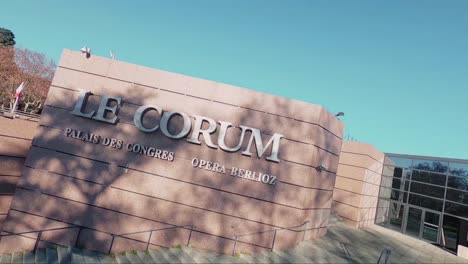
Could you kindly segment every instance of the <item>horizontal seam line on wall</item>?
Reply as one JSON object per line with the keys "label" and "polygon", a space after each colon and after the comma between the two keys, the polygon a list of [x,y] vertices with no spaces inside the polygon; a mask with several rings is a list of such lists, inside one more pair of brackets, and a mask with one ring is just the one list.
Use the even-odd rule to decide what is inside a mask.
{"label": "horizontal seam line on wall", "polygon": [[366,194],[358,193],[348,190],[342,189],[337,187],[333,188],[341,191],[344,191],[358,195],[362,196],[371,197],[378,197],[378,195],[375,196]]}
{"label": "horizontal seam line on wall", "polygon": [[338,166],[342,165],[347,166],[363,169],[374,173],[379,175],[380,177],[381,175],[381,173],[379,172],[377,172],[368,168],[364,167],[351,164],[344,163],[338,162]]}
{"label": "horizontal seam line on wall", "polygon": [[3,157],[18,159],[25,159],[25,157],[23,156],[14,156],[10,155],[0,154],[0,158]]}
{"label": "horizontal seam line on wall", "polygon": [[[310,168],[316,168],[312,165],[310,165],[298,162],[290,161],[286,159],[281,159],[281,161],[294,164],[299,165]],[[35,145],[33,141],[32,146],[46,149],[75,156],[82,157],[82,156],[75,155],[73,154],[58,150],[48,148],[44,146]],[[40,127],[44,127],[45,128],[59,130],[64,131],[63,129],[59,128],[52,127],[50,126],[40,125]],[[336,174],[336,172],[326,170],[322,170],[333,174]],[[105,162],[107,161],[100,161],[103,163],[110,164],[114,164],[116,163]],[[188,159],[180,157],[175,157],[178,159],[188,160]],[[83,157],[84,158],[92,160],[96,160],[94,159]]]}
{"label": "horizontal seam line on wall", "polygon": [[371,184],[369,185],[379,186],[380,188],[380,184],[376,184],[369,182],[361,180],[355,179],[350,177],[337,174],[336,173],[336,177],[340,177],[352,180],[357,181],[364,183]]}
{"label": "horizontal seam line on wall", "polygon": [[[348,206],[358,209],[361,209],[361,207],[357,206],[342,202],[334,200],[331,202],[336,203],[338,203]],[[336,212],[336,209],[335,210]]]}
{"label": "horizontal seam line on wall", "polygon": [[14,177],[18,178],[22,176],[20,175],[14,175],[4,174],[0,174],[0,177]]}
{"label": "horizontal seam line on wall", "polygon": [[351,218],[340,215],[339,213],[335,211],[338,216],[340,217],[348,220],[351,221],[358,223],[360,221],[352,219]]}
{"label": "horizontal seam line on wall", "polygon": [[347,151],[342,151],[340,152],[345,153],[359,155],[366,156],[374,160],[380,164],[384,165],[383,164],[385,163],[381,162],[368,154],[360,153],[353,152]]}
{"label": "horizontal seam line on wall", "polygon": [[[37,217],[41,217],[47,219],[57,222],[69,225],[75,225],[75,224],[65,221],[57,219],[50,217],[40,215],[16,209],[11,210],[25,214],[32,215]],[[213,234],[200,230],[194,229],[191,231],[215,237],[232,241],[235,240],[232,238]],[[81,226],[87,229],[96,232],[103,233],[107,235],[112,235],[113,233],[108,232],[89,227],[85,226]],[[239,240],[240,243],[248,244],[253,245],[257,247],[268,249],[268,247]],[[140,240],[126,236],[122,236],[121,238],[146,243],[147,241]],[[327,226],[321,227],[312,228],[306,229],[307,231],[319,229],[323,228],[327,228]],[[173,226],[173,224],[168,224],[158,221],[150,220],[148,221],[156,222],[167,225]],[[17,235],[20,236],[36,240],[37,238],[25,236],[21,234]],[[289,231],[299,233],[297,232],[302,232],[305,230],[289,230]],[[150,245],[156,245],[158,244],[150,243]],[[9,233],[14,233],[7,231],[3,231]],[[118,235],[117,233],[113,235]],[[49,231],[52,232],[54,231]]]}
{"label": "horizontal seam line on wall", "polygon": [[33,139],[19,137],[15,136],[8,135],[4,134],[0,134],[0,137],[5,137],[10,138],[23,140],[27,141],[31,141]]}
{"label": "horizontal seam line on wall", "polygon": [[[205,186],[198,184],[176,179],[161,175],[157,174],[129,168],[126,169],[143,173],[151,175],[151,176],[163,178],[174,181],[192,185],[224,193],[226,193],[238,196],[245,198],[252,199],[272,204],[286,207],[303,211],[308,211],[328,209],[330,208],[302,208],[274,202],[254,197],[232,192],[211,187]],[[82,181],[103,186],[108,186],[112,188],[133,193],[145,196],[170,202],[179,203],[183,205],[190,206],[179,202],[171,201],[166,199],[153,196],[146,194],[133,191],[110,185],[106,185],[106,184],[78,178],[60,173],[50,172],[46,170],[33,167],[25,165],[25,167],[37,170],[45,171],[61,176],[69,178],[75,180]],[[331,190],[321,190],[323,191],[332,192]],[[28,189],[26,188],[28,187],[22,186],[20,187]],[[125,168],[126,167],[118,166],[121,168]]]}
{"label": "horizontal seam line on wall", "polygon": [[[285,137],[282,137],[286,140],[302,144],[309,146],[313,146],[324,151],[337,157],[339,157],[339,152],[338,154],[330,151],[321,146],[316,145],[316,144],[305,142],[298,140]],[[46,104],[45,106],[52,108],[64,110],[69,111],[73,110],[71,109],[65,108],[63,107]],[[127,122],[121,120],[118,122],[127,125],[129,125],[135,127],[135,126],[133,123]],[[261,134],[269,136],[272,136],[272,134],[264,132],[261,132]],[[139,106],[141,106],[137,104],[131,103],[131,104]],[[240,127],[234,126],[231,127],[235,128],[239,128]]]}
{"label": "horizontal seam line on wall", "polygon": [[[146,220],[171,225],[175,225],[164,222],[133,214],[132,214],[114,209],[112,209],[96,205],[83,202],[70,199],[47,193],[40,192],[42,194],[74,203],[82,204],[84,205],[93,207],[118,213]],[[247,221],[262,225],[269,226],[276,228],[283,228],[283,227],[257,221],[248,219],[241,217],[234,216],[222,213],[213,212],[213,213],[222,215]],[[19,186],[17,187],[31,192],[35,192],[35,190],[33,190]],[[21,211],[17,209],[12,207],[11,209],[13,209],[19,211]],[[208,211],[210,210],[201,209],[204,211]],[[191,207],[193,206],[190,206],[185,205],[183,206]],[[200,208],[192,207],[198,209]],[[44,217],[46,216],[41,216]]]}
{"label": "horizontal seam line on wall", "polygon": [[348,206],[358,209],[372,209],[381,208],[377,206],[373,207],[360,207],[343,202],[338,201],[334,200],[333,201],[334,203],[338,203]]}
{"label": "horizontal seam line on wall", "polygon": [[[202,99],[207,101],[211,101],[223,104],[237,107],[247,109],[245,110],[250,110],[257,111],[262,113],[266,113],[265,111],[244,107],[223,102],[215,100],[213,100],[205,98],[201,98],[194,96],[173,91],[158,87],[151,86],[119,79],[115,78],[92,73],[80,70],[70,68],[61,66],[58,66],[58,68],[62,68],[68,70],[75,71],[96,76],[104,78],[106,78],[123,82],[130,84],[138,85],[156,90],[161,90],[166,91],[172,93],[179,94],[191,97]],[[340,140],[342,140],[342,137],[340,137],[328,129],[319,124],[308,121],[303,120],[285,116],[277,114],[272,113],[268,113],[268,114],[292,120],[309,124],[317,125],[318,126],[325,130],[335,137]],[[61,87],[57,85],[51,82],[51,86],[57,87]]]}

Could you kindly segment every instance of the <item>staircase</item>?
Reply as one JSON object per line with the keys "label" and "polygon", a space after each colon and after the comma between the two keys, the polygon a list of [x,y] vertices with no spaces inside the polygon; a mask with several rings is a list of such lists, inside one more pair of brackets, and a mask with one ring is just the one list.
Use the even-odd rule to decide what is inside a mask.
{"label": "staircase", "polygon": [[45,263],[107,263],[129,264],[144,263],[285,263],[377,263],[381,257],[382,249],[387,248],[393,249],[387,263],[468,263],[468,260],[457,257],[435,246],[379,226],[374,226],[358,229],[346,225],[339,216],[331,214],[328,232],[324,237],[302,242],[295,247],[284,251],[277,250],[260,252],[255,254],[238,254],[234,256],[221,254],[183,246],[165,249],[144,251],[130,251],[110,256],[92,251],[76,248],[62,247],[39,249],[34,252],[16,253],[0,255],[0,264]]}
{"label": "staircase", "polygon": [[107,264],[112,263],[125,264],[148,263],[246,263],[310,263],[307,259],[296,256],[280,251],[275,253],[267,251],[251,255],[247,254],[241,254],[234,256],[220,254],[183,246],[179,247],[159,250],[139,251],[126,252],[111,256],[87,250],[74,248],[62,247],[39,249],[34,252],[18,253],[6,254],[0,255],[0,264],[16,264],[29,263],[33,264],[52,263],[74,263],[78,264],[85,263]]}

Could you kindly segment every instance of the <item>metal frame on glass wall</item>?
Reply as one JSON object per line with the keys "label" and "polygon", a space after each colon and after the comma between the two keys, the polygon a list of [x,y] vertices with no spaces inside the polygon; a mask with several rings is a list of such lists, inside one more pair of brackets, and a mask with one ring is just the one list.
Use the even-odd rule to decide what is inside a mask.
{"label": "metal frame on glass wall", "polygon": [[[379,204],[382,200],[386,200],[390,205],[393,203],[403,206],[404,209],[400,231],[405,234],[407,230],[409,207],[421,210],[421,216],[418,238],[427,241],[422,234],[425,222],[425,216],[427,211],[438,215],[438,228],[437,243],[441,243],[441,237],[443,234],[444,215],[447,215],[468,221],[468,219],[464,217],[445,212],[447,201],[454,204],[468,208],[468,203],[453,201],[453,199],[447,199],[447,191],[454,190],[468,195],[468,189],[461,189],[449,187],[449,177],[463,179],[468,179],[468,175],[465,177],[451,174],[451,164],[468,164],[468,160],[451,159],[409,155],[393,154],[387,153],[385,157],[382,170],[382,178],[379,190]],[[389,157],[394,158],[405,159],[410,162],[408,167],[409,173],[408,179],[402,174],[401,178],[395,177],[395,174],[386,176],[384,172],[386,168],[402,168],[396,164],[392,165],[386,162]],[[423,206],[410,204],[410,195],[415,195],[422,198],[433,199],[430,201],[438,201],[442,203],[440,211],[431,209]],[[442,173],[440,172],[414,168],[415,161],[422,161],[446,163],[447,169]],[[425,182],[418,180],[413,180],[414,176],[414,170],[423,173],[428,173],[429,177],[437,175],[443,175],[445,179],[444,185],[440,185],[432,183]],[[412,183],[425,184],[421,186],[432,186],[433,190],[437,190],[437,188],[443,188],[443,197],[441,198],[437,195],[432,196],[412,191]],[[403,196],[402,201],[390,199],[394,191]],[[390,191],[390,198],[382,197],[382,187]],[[393,188],[393,182],[396,178],[400,181],[400,189]],[[386,213],[384,221],[388,224],[390,219],[390,209]],[[388,187],[383,185],[384,179],[392,181],[392,186]],[[409,181],[407,191],[406,188],[406,181]]]}

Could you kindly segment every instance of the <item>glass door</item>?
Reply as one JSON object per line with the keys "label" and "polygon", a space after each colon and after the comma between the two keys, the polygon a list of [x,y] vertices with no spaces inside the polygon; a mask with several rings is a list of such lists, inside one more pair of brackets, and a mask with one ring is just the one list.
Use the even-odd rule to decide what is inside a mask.
{"label": "glass door", "polygon": [[412,207],[410,206],[406,215],[406,224],[404,228],[404,233],[427,241],[433,243],[438,243],[440,238],[440,232],[439,228],[440,224],[440,213],[427,210],[422,208]]}
{"label": "glass door", "polygon": [[433,243],[438,243],[439,237],[439,231],[440,215],[439,213],[435,213],[425,210],[424,214],[424,218],[422,236],[423,239]]}
{"label": "glass door", "polygon": [[405,233],[419,238],[420,237],[421,225],[422,220],[423,210],[418,208],[412,207],[408,207],[407,219],[406,224]]}
{"label": "glass door", "polygon": [[404,205],[392,202],[390,205],[388,227],[394,230],[401,232],[403,220],[404,212]]}

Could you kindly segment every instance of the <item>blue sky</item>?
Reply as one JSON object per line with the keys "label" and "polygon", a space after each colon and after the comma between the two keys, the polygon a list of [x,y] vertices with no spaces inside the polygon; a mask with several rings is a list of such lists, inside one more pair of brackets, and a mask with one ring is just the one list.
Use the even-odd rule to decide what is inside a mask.
{"label": "blue sky", "polygon": [[342,119],[346,126],[346,133],[359,141],[368,142],[385,152],[448,157],[468,159],[468,0],[437,1],[425,0],[380,1],[376,0],[332,1],[307,0],[281,1],[242,0],[230,1],[156,1],[86,1],[27,1],[15,0],[2,5],[0,25],[13,31],[16,36],[17,46],[43,52],[58,62],[63,47],[78,50],[85,44],[92,48],[94,54],[108,56],[110,50],[114,51],[117,59],[161,69],[235,85],[322,105],[334,113],[342,111],[346,114]]}

